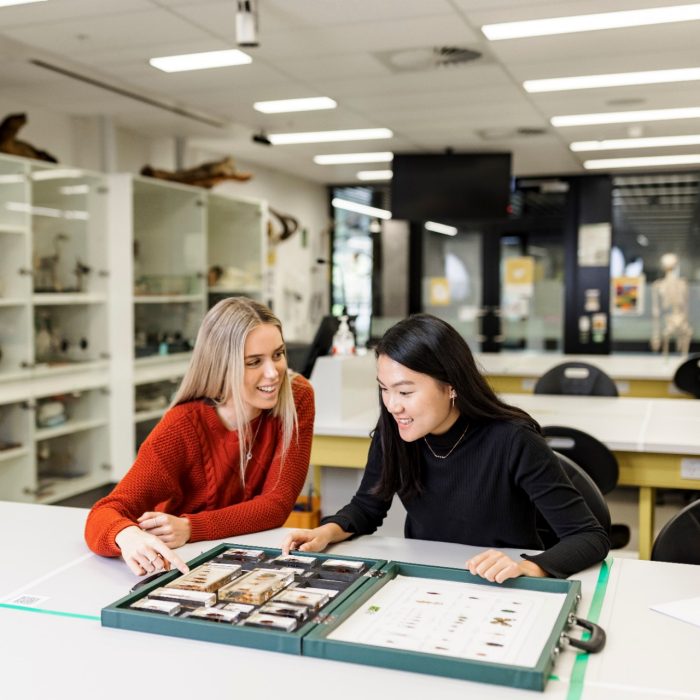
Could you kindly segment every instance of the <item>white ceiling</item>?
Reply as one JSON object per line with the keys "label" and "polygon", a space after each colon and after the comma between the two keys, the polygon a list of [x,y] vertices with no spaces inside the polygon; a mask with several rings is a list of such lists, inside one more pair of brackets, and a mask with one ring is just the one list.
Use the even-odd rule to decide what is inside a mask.
{"label": "white ceiling", "polygon": [[[51,0],[38,4],[0,8],[0,102],[11,107],[13,101],[73,115],[112,115],[117,124],[145,133],[183,136],[216,151],[285,170],[322,183],[353,183],[358,169],[384,169],[383,163],[365,166],[316,166],[312,161],[313,154],[383,150],[423,152],[491,150],[512,152],[515,175],[582,172],[583,159],[627,155],[659,155],[700,151],[700,147],[645,149],[641,152],[570,153],[569,141],[627,137],[629,124],[553,129],[548,118],[560,114],[700,106],[700,83],[690,83],[529,94],[521,87],[524,79],[700,66],[700,22],[694,22],[495,42],[486,41],[479,28],[487,23],[683,4],[684,0],[259,0],[260,47],[246,50],[254,59],[250,65],[168,75],[147,65],[149,57],[233,48],[236,0]],[[335,144],[266,146],[251,142],[252,133],[358,128],[388,127],[395,133],[394,139]],[[483,53],[481,58],[465,65],[418,71],[392,71],[385,53],[444,46],[464,47]],[[42,68],[28,62],[35,58],[134,93],[207,116],[224,126],[211,126]],[[336,110],[265,116],[253,110],[253,101],[325,95],[339,102]],[[644,136],[700,133],[700,119],[644,123]],[[507,136],[518,128],[544,128],[543,136]],[[497,130],[506,136],[485,138],[487,130]]]}

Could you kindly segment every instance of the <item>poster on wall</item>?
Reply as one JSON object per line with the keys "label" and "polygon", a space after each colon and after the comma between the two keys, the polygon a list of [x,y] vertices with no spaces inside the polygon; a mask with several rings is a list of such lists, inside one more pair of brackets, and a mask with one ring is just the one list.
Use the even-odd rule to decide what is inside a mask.
{"label": "poster on wall", "polygon": [[447,277],[433,277],[429,279],[429,302],[430,306],[448,306],[451,302],[450,286]]}
{"label": "poster on wall", "polygon": [[530,306],[534,292],[535,262],[533,257],[529,256],[509,258],[505,260],[503,298],[502,305],[502,315],[509,320],[519,320],[527,318],[530,313]]}
{"label": "poster on wall", "polygon": [[645,275],[633,277],[626,276],[614,277],[611,280],[611,311],[613,315],[622,316],[626,315],[635,316],[643,314],[644,310]]}
{"label": "poster on wall", "polygon": [[579,267],[606,267],[609,263],[611,244],[611,223],[598,223],[581,225],[578,232],[578,263]]}

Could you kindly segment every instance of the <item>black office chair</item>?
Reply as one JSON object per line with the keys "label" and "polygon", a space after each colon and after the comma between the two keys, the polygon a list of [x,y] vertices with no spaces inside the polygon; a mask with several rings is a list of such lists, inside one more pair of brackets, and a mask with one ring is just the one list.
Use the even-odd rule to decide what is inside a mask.
{"label": "black office chair", "polygon": [[696,398],[700,398],[700,354],[695,354],[689,356],[684,362],[679,365],[675,372],[673,379],[674,385],[680,390],[688,393],[692,395]]}
{"label": "black office chair", "polygon": [[[549,446],[558,453],[564,455],[574,462],[589,475],[603,494],[611,492],[617,486],[619,475],[619,466],[615,456],[601,441],[587,433],[573,428],[562,426],[543,426],[542,431]],[[623,524],[613,524],[610,531],[611,541],[611,548],[618,549],[625,547],[630,542],[630,531],[628,526]]]}
{"label": "black office chair", "polygon": [[[564,455],[554,451],[558,458],[565,472],[574,486],[579,492],[595,517],[609,535],[611,530],[611,520],[609,510],[603,494],[594,481],[581,467],[572,460]],[[537,529],[545,548],[549,548],[559,541],[556,535],[542,516],[538,512],[537,519]]]}
{"label": "black office chair", "polygon": [[575,395],[598,396],[618,396],[617,388],[613,380],[599,368],[585,362],[565,362],[553,367],[537,380],[534,390],[534,394]]}
{"label": "black office chair", "polygon": [[674,516],[661,530],[655,540],[652,548],[651,561],[659,561],[700,565],[700,499],[685,507]]}

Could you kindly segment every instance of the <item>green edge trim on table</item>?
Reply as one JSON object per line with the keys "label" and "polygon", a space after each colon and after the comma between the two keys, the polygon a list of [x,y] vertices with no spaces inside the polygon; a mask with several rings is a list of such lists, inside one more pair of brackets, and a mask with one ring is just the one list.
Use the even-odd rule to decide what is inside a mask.
{"label": "green edge trim on table", "polygon": [[[586,617],[590,622],[597,623],[599,619],[602,606],[606,591],[613,560],[606,559],[601,566],[593,597],[588,613]],[[586,653],[578,653],[572,670],[567,697],[567,700],[580,700],[583,690],[583,684],[589,658],[590,654]],[[590,639],[590,633],[586,632],[582,635],[582,639]]]}
{"label": "green edge trim on table", "polygon": [[85,614],[75,613],[23,606],[3,603],[0,603],[0,608],[3,608],[28,612],[38,613],[89,620],[96,621],[100,621],[100,616],[89,615]]}

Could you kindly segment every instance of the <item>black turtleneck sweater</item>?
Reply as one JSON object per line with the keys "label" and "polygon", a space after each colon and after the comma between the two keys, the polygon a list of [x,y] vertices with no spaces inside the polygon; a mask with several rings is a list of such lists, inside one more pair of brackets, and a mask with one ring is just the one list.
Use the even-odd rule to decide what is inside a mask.
{"label": "black turtleneck sweater", "polygon": [[[518,548],[540,550],[544,547],[536,530],[536,514],[538,510],[559,538],[558,543],[540,554],[522,556],[538,565],[553,577],[566,577],[601,561],[609,550],[608,536],[562,469],[557,458],[539,434],[522,424],[506,421],[472,422],[458,445],[446,459],[435,458],[424,441],[420,440],[423,492],[412,500],[402,501],[406,509],[405,536],[409,538],[450,542],[497,548]],[[371,444],[364,475],[358,491],[349,503],[335,515],[324,518],[323,523],[335,522],[345,531],[358,535],[371,534],[380,526],[392,504],[370,493],[381,476],[381,459],[379,441],[376,434]],[[446,455],[457,442],[468,422],[461,417],[443,436],[428,435],[427,439],[436,455]]]}

